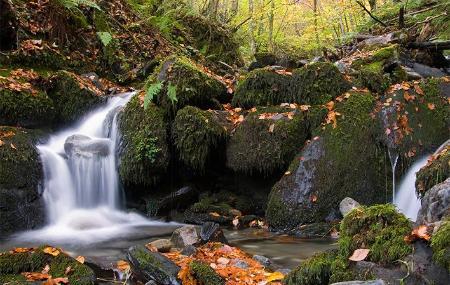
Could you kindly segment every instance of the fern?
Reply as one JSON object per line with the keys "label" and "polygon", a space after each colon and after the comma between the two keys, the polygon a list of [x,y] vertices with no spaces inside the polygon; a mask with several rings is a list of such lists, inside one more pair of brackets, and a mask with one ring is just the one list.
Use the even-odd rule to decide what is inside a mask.
{"label": "fern", "polygon": [[80,6],[85,6],[90,8],[94,8],[98,10],[101,10],[101,8],[97,5],[95,1],[87,0],[55,0],[64,7],[70,10],[75,9],[79,9]]}
{"label": "fern", "polygon": [[167,89],[167,96],[173,104],[178,101],[177,97],[176,96],[177,92],[177,88],[176,85],[172,85],[170,82]]}
{"label": "fern", "polygon": [[156,95],[158,95],[162,88],[163,84],[162,82],[158,82],[149,86],[149,87],[146,92],[146,94],[144,98],[144,109],[146,110],[148,107],[150,103]]}
{"label": "fern", "polygon": [[97,32],[97,35],[101,41],[105,48],[106,47],[110,44],[109,43],[113,40],[111,33],[107,32]]}

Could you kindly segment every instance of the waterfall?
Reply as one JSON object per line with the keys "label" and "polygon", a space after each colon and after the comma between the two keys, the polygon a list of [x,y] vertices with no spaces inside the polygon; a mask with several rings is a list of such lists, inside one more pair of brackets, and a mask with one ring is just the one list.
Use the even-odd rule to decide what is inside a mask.
{"label": "waterfall", "polygon": [[395,182],[396,168],[398,162],[399,154],[394,150],[388,149],[388,153],[391,165],[392,173],[392,202],[394,203],[395,200],[396,188]]}
{"label": "waterfall", "polygon": [[75,126],[51,136],[48,142],[37,146],[44,169],[43,194],[48,219],[46,227],[40,230],[24,233],[21,237],[28,240],[41,240],[48,242],[72,241],[78,244],[84,242],[89,243],[109,239],[127,234],[130,228],[143,225],[162,225],[163,223],[150,221],[138,214],[121,211],[122,195],[118,177],[116,148],[119,142],[120,136],[118,129],[117,118],[120,109],[124,107],[135,93],[125,93],[109,99],[105,105],[86,116]]}

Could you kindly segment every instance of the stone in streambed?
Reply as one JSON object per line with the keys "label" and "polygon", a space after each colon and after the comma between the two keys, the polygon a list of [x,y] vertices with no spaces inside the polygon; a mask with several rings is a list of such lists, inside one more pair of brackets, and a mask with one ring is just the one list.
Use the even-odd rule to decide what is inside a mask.
{"label": "stone in streambed", "polygon": [[179,253],[186,256],[190,256],[195,255],[197,251],[196,247],[192,245],[189,245],[187,246]]}
{"label": "stone in streambed", "polygon": [[91,156],[96,155],[104,157],[109,156],[111,145],[111,141],[107,139],[93,139],[87,136],[81,135],[72,135],[66,139],[64,146],[65,151],[68,156],[93,157]]}
{"label": "stone in streambed", "polygon": [[167,285],[181,285],[181,282],[177,279],[177,275],[180,270],[181,269],[169,259],[159,253],[150,251],[143,246],[136,246],[129,249],[127,254],[127,258],[130,264],[132,272],[140,281],[145,282],[154,281],[158,284]]}
{"label": "stone in streambed", "polygon": [[269,258],[268,258],[264,256],[259,255],[255,255],[251,258],[254,260],[258,262],[262,265],[266,267],[270,266],[272,263]]}
{"label": "stone in streambed", "polygon": [[423,198],[421,203],[422,205],[419,211],[417,219],[417,224],[432,224],[440,221],[446,217],[450,217],[450,178],[448,178],[443,182],[436,185],[426,192]]}
{"label": "stone in streambed", "polygon": [[177,229],[174,231],[171,237],[171,241],[177,249],[178,248],[184,248],[189,245],[193,245],[199,243],[200,241],[200,237],[196,226],[188,225]]}
{"label": "stone in streambed", "polygon": [[165,253],[170,251],[173,246],[173,244],[170,240],[166,239],[159,239],[149,243],[149,245],[155,247],[158,251],[159,252]]}
{"label": "stone in streambed", "polygon": [[224,244],[228,244],[228,241],[225,236],[223,232],[220,228],[220,225],[216,223],[212,222],[207,222],[202,225],[200,232],[200,236],[202,243],[213,242],[219,242]]}

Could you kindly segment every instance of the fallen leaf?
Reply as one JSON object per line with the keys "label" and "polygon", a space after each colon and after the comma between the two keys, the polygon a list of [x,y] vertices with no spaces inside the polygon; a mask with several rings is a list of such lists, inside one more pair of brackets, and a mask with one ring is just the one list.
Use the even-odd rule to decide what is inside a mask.
{"label": "fallen leaf", "polygon": [[428,103],[427,106],[429,110],[434,110],[435,109],[435,105],[432,103]]}
{"label": "fallen leaf", "polygon": [[217,263],[219,264],[226,265],[231,261],[227,258],[221,257],[217,259]]}
{"label": "fallen leaf", "polygon": [[116,267],[117,269],[122,272],[126,272],[130,270],[130,266],[128,262],[123,260],[119,260],[118,262],[117,260]]}
{"label": "fallen leaf", "polygon": [[84,264],[85,260],[86,259],[82,256],[78,256],[76,259],[79,263]]}
{"label": "fallen leaf", "polygon": [[267,281],[269,282],[282,280],[283,279],[285,275],[282,273],[277,271],[272,273],[268,276]]}
{"label": "fallen leaf", "polygon": [[60,278],[56,278],[54,279],[50,277],[49,279],[42,284],[45,285],[53,285],[68,284],[69,282],[69,281],[67,277]]}
{"label": "fallen leaf", "polygon": [[50,266],[47,264],[41,272],[43,274],[48,274],[48,273],[50,270]]}
{"label": "fallen leaf", "polygon": [[72,268],[73,267],[69,266],[65,269],[65,275],[68,275],[71,271],[72,273]]}
{"label": "fallen leaf", "polygon": [[269,127],[269,132],[272,133],[274,132],[275,124],[271,124]]}
{"label": "fallen leaf", "polygon": [[51,277],[49,274],[45,274],[38,272],[24,272],[20,274],[23,275],[27,280],[28,281],[41,281],[46,280]]}
{"label": "fallen leaf", "polygon": [[34,250],[34,248],[15,248],[10,252],[13,253],[23,253],[30,252]]}
{"label": "fallen leaf", "polygon": [[12,149],[17,150],[16,146],[12,143],[11,142],[10,146]]}
{"label": "fallen leaf", "polygon": [[209,215],[215,217],[220,217],[221,215],[219,213],[215,212],[210,212]]}
{"label": "fallen leaf", "polygon": [[290,175],[291,173],[291,171],[287,171],[283,174],[286,175]]}
{"label": "fallen leaf", "polygon": [[43,252],[45,253],[56,257],[57,256],[61,253],[57,248],[51,247],[47,247],[45,248],[44,248]]}
{"label": "fallen leaf", "polygon": [[4,145],[4,143],[1,139],[0,142],[0,147]]}
{"label": "fallen leaf", "polygon": [[328,110],[331,111],[333,110],[335,105],[334,101],[331,101],[329,102],[325,105]]}
{"label": "fallen leaf", "polygon": [[416,84],[414,84],[414,88],[415,92],[419,94],[420,95],[424,95],[424,93],[420,86]]}
{"label": "fallen leaf", "polygon": [[239,219],[238,218],[234,218],[232,222],[233,226],[236,227],[239,225]]}
{"label": "fallen leaf", "polygon": [[299,107],[301,111],[305,112],[308,111],[311,106],[309,105],[300,105],[300,107]]}
{"label": "fallen leaf", "polygon": [[352,256],[349,257],[349,260],[354,261],[363,261],[368,255],[370,251],[369,249],[357,249],[353,252]]}

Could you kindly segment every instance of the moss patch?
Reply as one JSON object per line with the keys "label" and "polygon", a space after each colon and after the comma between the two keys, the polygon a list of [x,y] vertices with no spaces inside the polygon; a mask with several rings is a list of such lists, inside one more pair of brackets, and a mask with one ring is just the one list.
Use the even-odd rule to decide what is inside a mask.
{"label": "moss patch", "polygon": [[120,122],[119,126],[122,136],[122,149],[120,153],[120,160],[119,172],[122,180],[125,184],[138,185],[153,185],[167,169],[169,162],[169,149],[167,143],[167,123],[164,117],[164,111],[160,108],[154,105],[150,105],[146,110],[141,105],[138,94],[129,101],[120,117]]}
{"label": "moss patch", "polygon": [[217,285],[223,285],[225,284],[225,280],[218,275],[208,264],[198,261],[192,261],[189,265],[190,270],[194,273],[195,274],[193,274],[196,280],[200,281],[200,284]]}
{"label": "moss patch", "polygon": [[179,153],[181,160],[187,165],[201,172],[203,172],[208,159],[217,148],[220,143],[225,141],[226,135],[226,130],[219,124],[218,119],[215,115],[214,111],[203,111],[195,107],[188,106],[178,111],[172,126],[172,132],[175,145]]}
{"label": "moss patch", "polygon": [[421,169],[416,174],[416,190],[419,195],[423,197],[427,191],[431,189],[433,186],[438,184],[446,180],[450,175],[450,146],[449,146],[441,152],[432,162]]}
{"label": "moss patch", "polygon": [[441,265],[449,271],[450,271],[450,220],[445,220],[438,230],[433,236],[431,240],[431,245],[433,252],[433,257],[434,261]]}
{"label": "moss patch", "polygon": [[304,262],[299,266],[289,273],[283,280],[283,285],[318,285],[329,284],[331,273],[332,264],[336,257],[336,252],[325,252],[323,253],[317,254]]}

